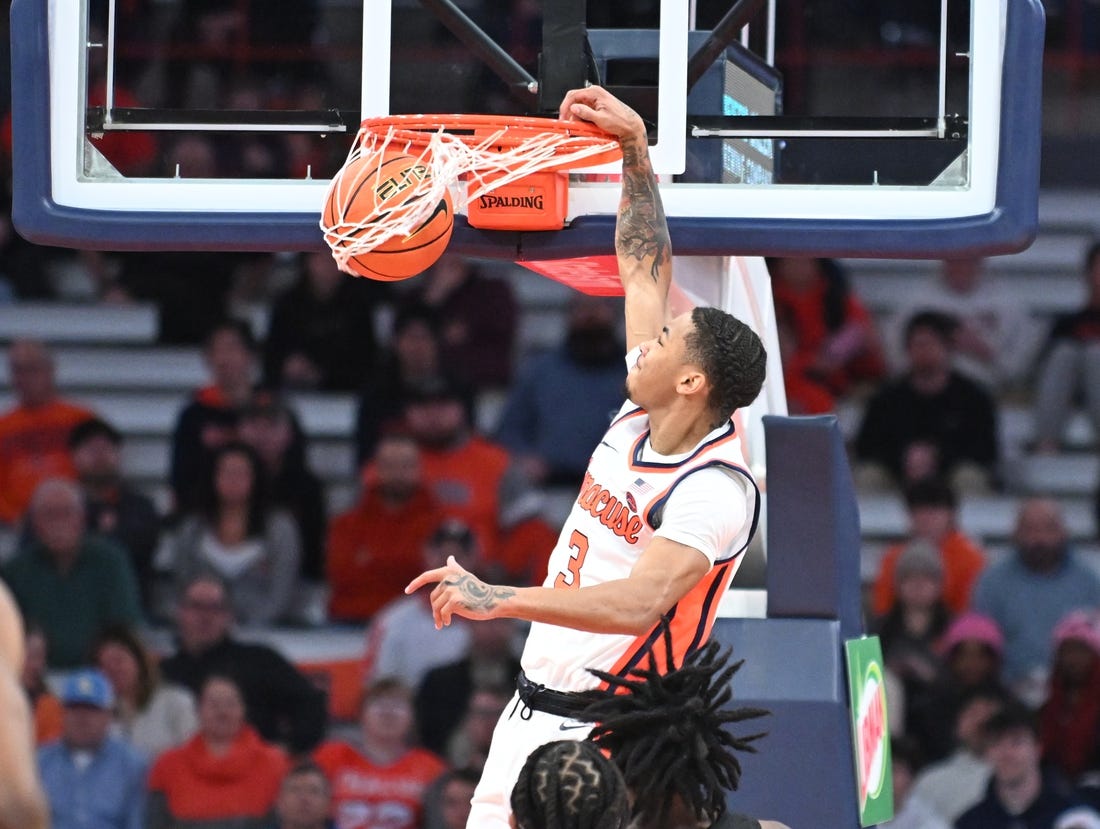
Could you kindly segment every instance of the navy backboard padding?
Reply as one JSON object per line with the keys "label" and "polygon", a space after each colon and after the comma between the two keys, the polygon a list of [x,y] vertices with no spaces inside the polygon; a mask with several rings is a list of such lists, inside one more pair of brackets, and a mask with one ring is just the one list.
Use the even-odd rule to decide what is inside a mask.
{"label": "navy backboard padding", "polygon": [[712,636],[733,648],[734,657],[746,661],[732,681],[733,704],[769,708],[771,717],[738,723],[731,730],[739,735],[768,732],[756,745],[757,753],[740,756],[743,772],[739,789],[727,798],[730,809],[759,818],[777,819],[793,827],[812,827],[816,829],[855,829],[859,826],[855,766],[848,709],[846,677],[841,647],[839,622],[819,619],[718,619]]}
{"label": "navy backboard padding", "polygon": [[802,617],[838,619],[841,637],[845,639],[862,635],[860,581],[860,529],[857,503],[843,438],[834,415],[807,417],[764,416],[767,467],[768,516],[767,613],[769,618]]}

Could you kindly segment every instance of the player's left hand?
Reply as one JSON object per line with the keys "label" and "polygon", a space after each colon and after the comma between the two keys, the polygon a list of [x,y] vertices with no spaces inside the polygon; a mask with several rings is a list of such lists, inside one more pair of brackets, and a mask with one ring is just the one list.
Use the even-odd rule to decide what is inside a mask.
{"label": "player's left hand", "polygon": [[459,565],[453,556],[449,556],[445,566],[427,571],[415,578],[405,589],[405,594],[410,594],[427,584],[436,584],[430,595],[435,627],[439,629],[450,624],[455,615],[475,620],[491,619],[504,614],[500,612],[502,603],[516,594],[514,588],[488,584],[479,579]]}

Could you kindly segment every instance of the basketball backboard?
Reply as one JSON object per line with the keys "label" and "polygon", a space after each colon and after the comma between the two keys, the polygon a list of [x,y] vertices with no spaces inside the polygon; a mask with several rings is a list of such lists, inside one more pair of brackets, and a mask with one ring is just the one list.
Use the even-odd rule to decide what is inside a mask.
{"label": "basketball backboard", "polygon": [[[568,86],[596,79],[636,106],[651,124],[651,151],[677,253],[692,255],[787,254],[936,257],[961,253],[1005,253],[1028,245],[1036,225],[1043,15],[1040,0],[946,0],[916,39],[842,33],[813,44],[821,32],[796,20],[776,19],[775,2],[659,0],[623,5],[581,0],[543,0],[538,4],[488,0],[307,0],[275,4],[246,0],[206,3],[201,14],[181,0],[12,0],[14,220],[20,233],[36,242],[98,249],[307,250],[324,245],[317,222],[328,181],[339,167],[363,116],[417,112],[495,112],[549,114]],[[474,230],[459,215],[450,249],[471,255],[526,261],[611,253],[619,187],[612,169],[591,169],[570,181],[568,225],[563,231],[528,233]],[[882,70],[845,72],[837,54],[855,56]],[[841,4],[805,0],[795,6],[837,9]]]}

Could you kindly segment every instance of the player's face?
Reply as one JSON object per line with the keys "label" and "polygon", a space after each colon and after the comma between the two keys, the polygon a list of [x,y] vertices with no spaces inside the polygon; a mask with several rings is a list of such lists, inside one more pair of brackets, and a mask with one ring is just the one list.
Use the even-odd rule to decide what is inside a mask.
{"label": "player's face", "polygon": [[692,329],[693,324],[688,313],[672,319],[657,337],[641,344],[639,358],[627,376],[627,392],[633,401],[647,408],[658,406],[674,398],[677,384],[687,363],[685,338]]}

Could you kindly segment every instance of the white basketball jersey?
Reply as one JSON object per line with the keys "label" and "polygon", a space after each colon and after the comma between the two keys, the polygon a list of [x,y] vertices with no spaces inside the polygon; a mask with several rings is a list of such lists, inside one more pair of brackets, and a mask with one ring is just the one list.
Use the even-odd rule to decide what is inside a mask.
{"label": "white basketball jersey", "polygon": [[[719,468],[743,483],[746,521],[730,549],[720,551],[712,569],[666,614],[672,633],[675,664],[707,640],[720,601],[756,528],[760,495],[744,460],[739,435],[732,420],[709,434],[694,450],[675,463],[651,462],[644,451],[649,433],[649,416],[644,410],[629,403],[617,416],[592,455],[581,489],[550,557],[544,588],[573,589],[626,578],[660,527],[663,508],[679,483],[699,469]],[[665,662],[660,625],[642,636],[594,633],[543,623],[532,623],[522,658],[523,671],[532,681],[557,690],[574,691],[596,687],[600,682],[588,672],[589,667],[623,675],[645,662],[652,649],[662,667]],[[714,510],[723,510],[723,503],[714,503]]]}

